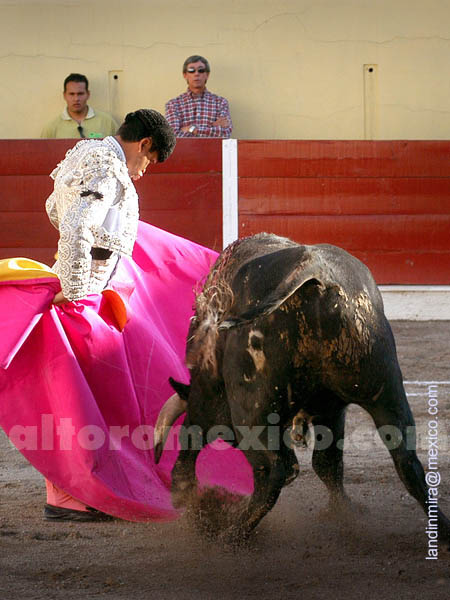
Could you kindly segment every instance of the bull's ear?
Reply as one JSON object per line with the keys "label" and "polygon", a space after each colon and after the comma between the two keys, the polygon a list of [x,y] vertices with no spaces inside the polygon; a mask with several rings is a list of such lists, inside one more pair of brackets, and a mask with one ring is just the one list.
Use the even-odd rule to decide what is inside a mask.
{"label": "bull's ear", "polygon": [[187,401],[189,396],[190,390],[190,385],[184,384],[173,379],[173,378],[169,377],[169,382],[175,392],[177,392],[181,399]]}

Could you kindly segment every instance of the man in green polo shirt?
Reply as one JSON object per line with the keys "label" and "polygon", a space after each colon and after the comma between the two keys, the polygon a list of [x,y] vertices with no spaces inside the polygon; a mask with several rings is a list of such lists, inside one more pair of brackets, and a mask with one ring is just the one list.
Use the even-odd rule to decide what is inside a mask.
{"label": "man in green polo shirt", "polygon": [[111,116],[106,113],[96,110],[87,104],[90,94],[88,87],[88,80],[84,75],[76,73],[72,73],[65,79],[63,96],[67,105],[62,114],[48,124],[44,128],[41,134],[41,138],[103,138],[109,135],[114,135],[117,129],[117,125]]}

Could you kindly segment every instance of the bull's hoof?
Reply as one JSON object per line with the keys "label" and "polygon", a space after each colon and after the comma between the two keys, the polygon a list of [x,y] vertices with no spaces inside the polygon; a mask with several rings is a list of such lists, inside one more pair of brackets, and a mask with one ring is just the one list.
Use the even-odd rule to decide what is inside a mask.
{"label": "bull's hoof", "polygon": [[223,532],[218,536],[218,540],[222,545],[231,549],[232,550],[239,550],[246,547],[250,540],[252,531],[249,529],[242,526],[236,525],[227,530]]}
{"label": "bull's hoof", "polygon": [[356,516],[362,516],[368,513],[369,509],[364,505],[358,502],[351,500],[348,496],[344,495],[345,496],[338,496],[330,498],[328,506],[320,511],[319,516],[320,520],[326,520],[333,521],[337,519],[342,520],[354,520]]}
{"label": "bull's hoof", "polygon": [[224,541],[228,532],[238,533],[239,527],[236,525],[242,521],[242,516],[248,505],[248,499],[233,495],[220,488],[209,488],[196,493],[189,505],[186,515],[188,520],[201,535],[203,538],[213,541],[219,540]]}
{"label": "bull's hoof", "polygon": [[369,513],[369,508],[364,504],[351,499],[346,496],[338,499],[330,500],[329,507],[336,512],[340,514],[348,515],[352,517],[356,515],[365,515]]}

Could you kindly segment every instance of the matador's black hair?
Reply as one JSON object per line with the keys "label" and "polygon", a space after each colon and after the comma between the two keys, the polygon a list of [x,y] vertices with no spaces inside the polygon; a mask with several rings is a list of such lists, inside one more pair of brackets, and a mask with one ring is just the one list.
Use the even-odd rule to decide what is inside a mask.
{"label": "matador's black hair", "polygon": [[151,151],[158,151],[158,162],[164,162],[172,153],[176,143],[176,138],[173,130],[164,117],[158,111],[151,109],[139,109],[126,115],[125,119],[117,133],[124,141],[129,142],[139,141],[144,138],[148,137],[152,137],[152,144]]}

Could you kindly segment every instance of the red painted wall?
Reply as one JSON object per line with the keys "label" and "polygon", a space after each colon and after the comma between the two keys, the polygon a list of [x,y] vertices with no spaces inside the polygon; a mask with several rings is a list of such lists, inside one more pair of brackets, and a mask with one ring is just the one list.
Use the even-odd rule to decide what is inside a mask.
{"label": "red painted wall", "polygon": [[343,247],[366,263],[380,284],[450,284],[450,141],[287,141],[239,141],[239,235],[243,236],[262,231],[270,231],[306,244],[329,243]]}
{"label": "red painted wall", "polygon": [[[145,176],[136,185],[140,199],[140,215],[143,220],[217,250],[222,248],[222,161],[221,140],[216,139],[200,140],[182,140],[178,141],[175,151],[168,162],[149,168]],[[0,140],[0,257],[25,256],[49,264],[53,263],[58,238],[56,230],[49,223],[45,210],[45,201],[54,186],[49,174],[77,140]]]}
{"label": "red painted wall", "polygon": [[[298,141],[239,141],[239,224],[241,236],[261,231],[271,231],[307,244],[325,242],[342,246],[363,260],[373,272],[378,283],[417,284],[450,284],[450,141]],[[218,250],[222,247],[222,210],[221,139],[194,140],[180,139],[169,162],[153,167],[137,185],[143,220]],[[45,201],[53,188],[49,174],[76,140],[0,140],[0,257],[26,256],[51,264],[56,247],[57,233],[50,224],[44,210]]]}

